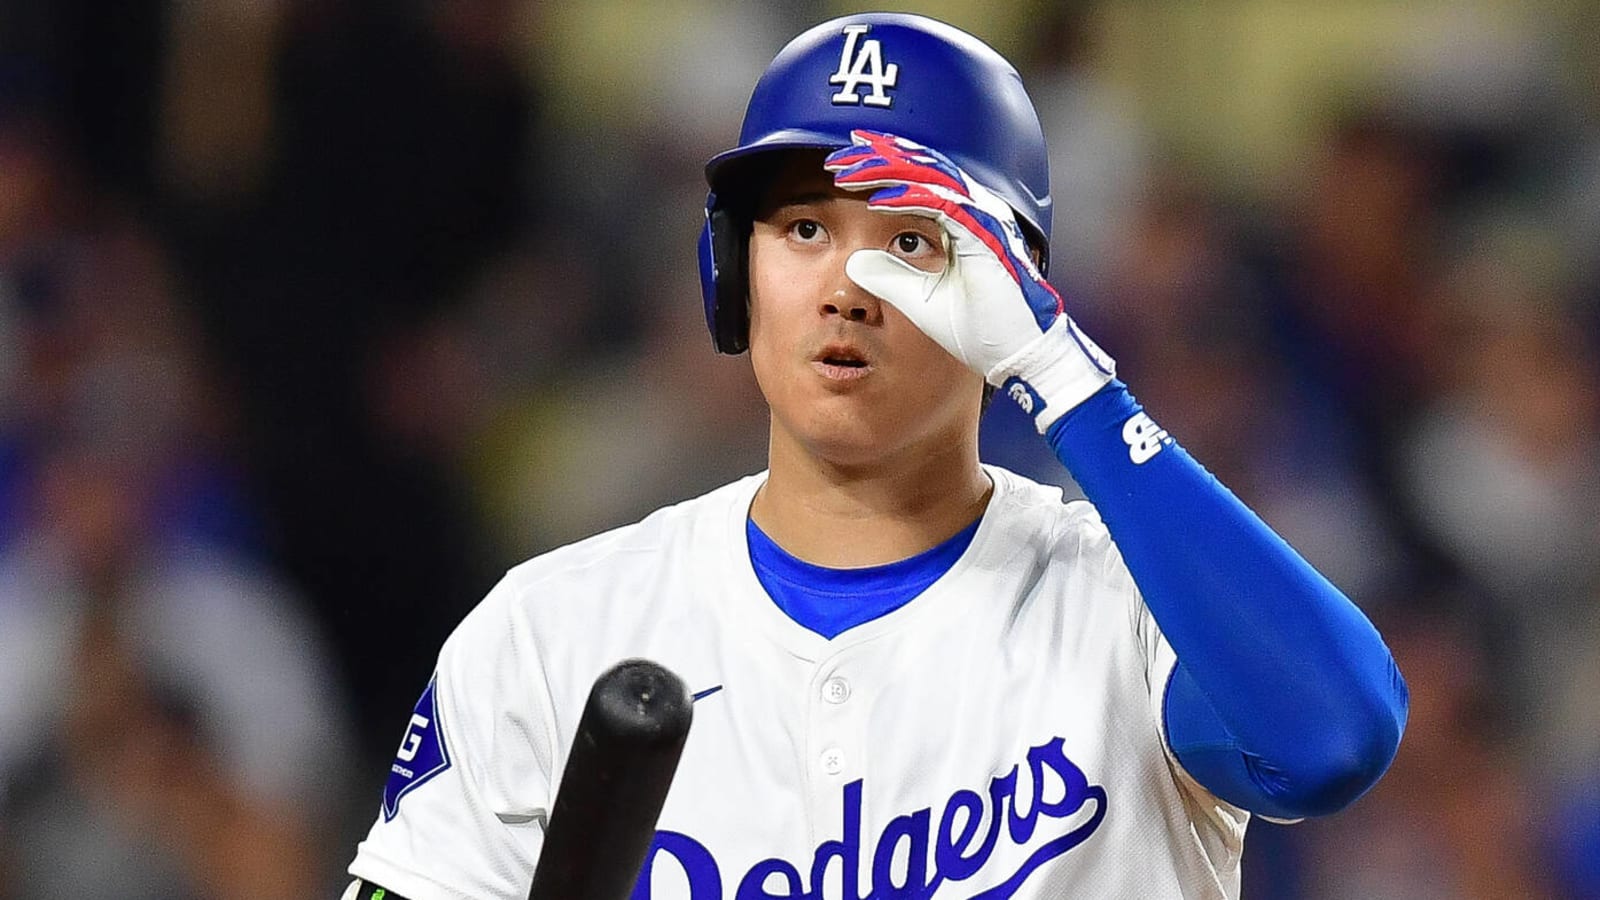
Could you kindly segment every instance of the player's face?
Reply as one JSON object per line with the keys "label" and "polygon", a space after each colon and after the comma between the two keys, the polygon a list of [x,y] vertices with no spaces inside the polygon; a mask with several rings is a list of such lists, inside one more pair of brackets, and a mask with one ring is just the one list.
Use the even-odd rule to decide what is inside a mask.
{"label": "player's face", "polygon": [[773,412],[773,442],[790,441],[807,453],[846,466],[891,462],[901,454],[956,447],[973,439],[981,406],[982,381],[890,305],[856,285],[845,273],[845,261],[858,249],[884,250],[928,271],[941,271],[946,263],[945,239],[936,223],[924,217],[872,212],[863,195],[838,189],[821,166],[821,153],[792,153],[764,197],[750,238],[751,327],[750,350],[756,378]]}

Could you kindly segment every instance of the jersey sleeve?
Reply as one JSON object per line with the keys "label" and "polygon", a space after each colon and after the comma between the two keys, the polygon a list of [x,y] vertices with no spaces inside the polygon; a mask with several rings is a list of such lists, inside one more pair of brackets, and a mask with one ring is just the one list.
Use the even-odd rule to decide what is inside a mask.
{"label": "jersey sleeve", "polygon": [[526,897],[543,839],[550,801],[553,722],[548,694],[532,636],[510,580],[500,583],[445,641],[435,672],[405,725],[389,772],[380,812],[347,871],[414,900]]}

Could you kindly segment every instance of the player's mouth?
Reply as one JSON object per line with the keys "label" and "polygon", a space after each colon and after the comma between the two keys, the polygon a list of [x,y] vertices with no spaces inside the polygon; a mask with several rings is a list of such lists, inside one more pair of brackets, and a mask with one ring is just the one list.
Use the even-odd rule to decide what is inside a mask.
{"label": "player's mouth", "polygon": [[829,344],[821,349],[812,359],[812,367],[825,378],[836,381],[850,381],[864,378],[873,371],[873,367],[865,353],[855,347],[844,344]]}

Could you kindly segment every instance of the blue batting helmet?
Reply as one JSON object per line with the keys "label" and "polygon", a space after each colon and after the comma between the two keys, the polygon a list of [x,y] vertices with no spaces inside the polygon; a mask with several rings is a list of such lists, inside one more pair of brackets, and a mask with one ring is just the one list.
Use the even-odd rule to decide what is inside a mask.
{"label": "blue batting helmet", "polygon": [[947,24],[911,14],[877,13],[845,16],[811,28],[794,39],[774,59],[754,87],[737,146],[713,157],[705,168],[709,192],[699,252],[706,316],[718,352],[737,354],[748,346],[747,244],[761,179],[752,177],[752,162],[771,152],[798,149],[833,150],[849,145],[851,129],[862,128],[896,134],[941,151],[980,183],[1008,202],[1047,265],[1051,215],[1047,151],[1038,117],[1015,68],[984,42]]}

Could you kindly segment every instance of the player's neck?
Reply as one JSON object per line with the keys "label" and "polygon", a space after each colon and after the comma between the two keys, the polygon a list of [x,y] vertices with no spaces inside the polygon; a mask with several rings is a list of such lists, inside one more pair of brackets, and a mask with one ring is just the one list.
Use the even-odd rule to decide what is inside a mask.
{"label": "player's neck", "polygon": [[840,568],[878,565],[910,557],[948,539],[981,515],[994,488],[978,462],[976,439],[951,441],[935,448],[908,448],[893,459],[849,467],[822,459],[776,436],[771,449],[769,478],[752,503],[751,515],[757,526],[787,552],[814,564]]}

